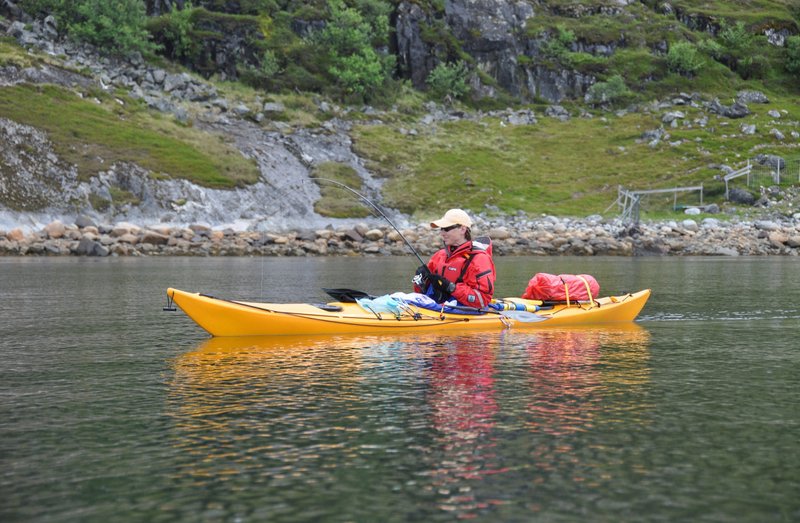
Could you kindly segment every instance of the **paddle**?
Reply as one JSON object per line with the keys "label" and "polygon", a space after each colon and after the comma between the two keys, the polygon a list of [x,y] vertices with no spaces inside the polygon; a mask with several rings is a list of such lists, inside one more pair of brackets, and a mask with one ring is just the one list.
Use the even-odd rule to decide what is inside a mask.
{"label": "paddle", "polygon": [[337,301],[344,303],[356,303],[356,300],[364,298],[374,299],[374,297],[365,292],[357,290],[341,288],[334,289],[326,288],[322,288],[325,292]]}
{"label": "paddle", "polygon": [[[538,315],[532,312],[511,310],[498,311],[493,309],[481,309],[472,307],[456,305],[450,305],[446,307],[450,309],[461,310],[467,312],[495,314],[525,323],[537,322],[549,319],[548,317]],[[366,298],[372,299],[376,298],[363,291],[343,288],[334,289],[324,288],[322,290],[338,301],[345,303],[356,303],[356,299]]]}
{"label": "paddle", "polygon": [[549,319],[548,317],[543,316],[530,312],[525,311],[507,310],[500,311],[492,309],[482,309],[465,306],[455,305],[448,305],[447,308],[472,312],[495,314],[525,323],[537,322]]}
{"label": "paddle", "polygon": [[543,321],[549,319],[549,317],[541,316],[535,313],[528,312],[524,311],[499,311],[499,315],[506,317],[525,323],[529,323]]}

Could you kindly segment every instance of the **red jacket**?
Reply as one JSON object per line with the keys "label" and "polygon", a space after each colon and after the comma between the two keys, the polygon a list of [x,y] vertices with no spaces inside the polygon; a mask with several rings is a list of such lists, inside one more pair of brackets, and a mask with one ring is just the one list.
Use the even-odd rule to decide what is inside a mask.
{"label": "red jacket", "polygon": [[[426,265],[432,273],[442,275],[449,281],[456,283],[456,287],[451,296],[461,304],[471,307],[482,308],[489,304],[493,296],[496,273],[492,258],[492,246],[489,237],[480,237],[472,241],[468,241],[454,249],[444,248],[436,252]],[[414,292],[424,292],[431,289],[422,289],[415,284]]]}

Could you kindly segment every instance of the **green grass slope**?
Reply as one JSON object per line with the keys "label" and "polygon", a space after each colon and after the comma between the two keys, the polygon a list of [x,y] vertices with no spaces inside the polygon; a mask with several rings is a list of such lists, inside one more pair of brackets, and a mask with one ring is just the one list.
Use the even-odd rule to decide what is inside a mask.
{"label": "green grass slope", "polygon": [[[712,202],[722,199],[722,183],[714,180],[719,164],[738,166],[758,154],[777,154],[787,158],[800,158],[799,140],[790,138],[781,143],[770,134],[770,129],[778,129],[788,136],[792,129],[799,131],[800,101],[795,98],[772,95],[771,104],[750,106],[753,114],[741,120],[732,120],[685,106],[621,114],[599,113],[592,118],[576,117],[566,121],[540,116],[537,124],[526,126],[503,125],[499,118],[421,126],[417,134],[398,132],[396,125],[360,125],[354,131],[356,150],[367,159],[369,167],[386,178],[384,193],[386,203],[409,213],[461,205],[476,211],[496,208],[503,212],[518,211],[577,216],[603,212],[616,198],[619,185],[632,189],[668,188],[703,184]],[[662,127],[661,118],[669,110],[682,110],[686,117],[678,128],[665,128],[670,136],[653,148],[641,137],[643,132]],[[744,123],[756,125],[756,135],[743,135],[739,127]],[[787,111],[777,121],[766,113],[772,109]],[[704,128],[694,121],[705,117],[709,120]]]}

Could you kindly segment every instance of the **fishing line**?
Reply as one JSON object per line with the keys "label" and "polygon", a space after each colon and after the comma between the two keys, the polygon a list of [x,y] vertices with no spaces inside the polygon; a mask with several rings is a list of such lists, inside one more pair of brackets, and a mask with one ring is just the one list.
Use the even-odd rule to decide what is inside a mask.
{"label": "fishing line", "polygon": [[345,184],[325,178],[318,178],[314,177],[309,179],[315,181],[324,181],[335,185],[348,191],[358,197],[363,202],[367,204],[379,214],[399,235],[417,258],[422,266],[426,264],[411,244],[395,225],[377,205],[360,193]]}
{"label": "fishing line", "polygon": [[[265,258],[263,251],[261,254],[261,277],[260,294],[260,298],[263,302],[264,298],[264,276],[265,270],[264,272]],[[263,250],[263,246],[262,244],[262,248]]]}

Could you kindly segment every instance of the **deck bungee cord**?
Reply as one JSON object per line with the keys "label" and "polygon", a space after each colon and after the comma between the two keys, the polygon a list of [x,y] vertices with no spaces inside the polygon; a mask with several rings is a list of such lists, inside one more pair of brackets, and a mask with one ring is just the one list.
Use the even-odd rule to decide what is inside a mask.
{"label": "deck bungee cord", "polygon": [[[321,309],[323,312],[317,313],[281,311],[251,303],[221,298],[215,296],[202,293],[197,293],[201,297],[233,304],[279,315],[292,316],[296,317],[313,319],[317,321],[330,322],[335,322],[338,320],[365,320],[361,316],[342,314],[334,316],[329,315],[332,312],[339,312],[342,310],[334,310],[326,309],[325,306],[313,305]],[[411,306],[404,304],[406,310],[404,312],[408,316],[391,317],[396,321],[419,321],[428,320],[435,324],[439,324],[443,322],[447,323],[468,322],[471,318],[443,317],[437,320],[435,317],[425,316],[415,312]],[[384,318],[378,313],[372,311],[376,318],[381,321],[388,321],[388,318]]]}

